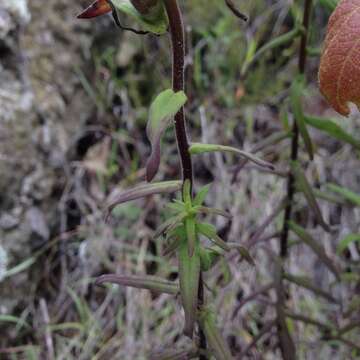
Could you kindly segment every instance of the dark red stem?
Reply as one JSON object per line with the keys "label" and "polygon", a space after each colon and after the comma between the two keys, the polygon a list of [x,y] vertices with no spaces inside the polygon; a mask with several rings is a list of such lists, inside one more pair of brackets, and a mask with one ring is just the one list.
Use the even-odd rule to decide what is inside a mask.
{"label": "dark red stem", "polygon": [[[176,0],[165,0],[164,2],[169,21],[169,27],[170,31],[173,55],[173,64],[172,68],[173,84],[173,88],[174,92],[183,91],[185,90],[185,45],[184,28],[181,11]],[[178,148],[181,161],[182,173],[183,180],[189,180],[192,186],[193,181],[192,164],[191,156],[189,152],[189,144],[187,136],[185,117],[183,107],[175,116],[175,129]],[[202,305],[204,302],[204,288],[202,274],[200,273],[198,297],[198,305]],[[199,344],[201,349],[206,349],[207,346],[205,334],[199,329],[200,342]],[[200,355],[199,360],[207,360],[206,355]]]}

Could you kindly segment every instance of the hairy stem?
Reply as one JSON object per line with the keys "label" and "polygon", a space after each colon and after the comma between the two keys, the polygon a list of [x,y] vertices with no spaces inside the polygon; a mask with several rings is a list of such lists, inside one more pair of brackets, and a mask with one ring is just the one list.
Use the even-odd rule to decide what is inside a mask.
{"label": "hairy stem", "polygon": [[[165,0],[164,2],[169,21],[169,25],[172,45],[173,57],[172,78],[173,76],[173,92],[184,91],[185,87],[185,69],[184,65],[185,61],[185,49],[184,26],[180,9],[176,0]],[[193,181],[192,164],[191,156],[189,152],[189,144],[187,136],[185,117],[183,107],[174,117],[177,143],[181,162],[183,180],[189,180],[192,186]],[[200,273],[198,297],[198,304],[201,305],[204,303],[204,288],[202,274]],[[204,334],[201,329],[199,329],[200,341],[200,349],[206,349],[206,339]],[[201,360],[207,360],[206,356],[202,355],[198,358]]]}

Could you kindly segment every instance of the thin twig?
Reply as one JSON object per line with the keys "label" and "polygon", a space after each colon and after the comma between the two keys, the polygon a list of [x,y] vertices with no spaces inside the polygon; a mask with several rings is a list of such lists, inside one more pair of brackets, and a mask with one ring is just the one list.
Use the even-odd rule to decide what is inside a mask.
{"label": "thin twig", "polygon": [[[285,293],[283,283],[284,270],[283,265],[283,260],[287,258],[288,248],[289,220],[291,219],[293,202],[296,189],[295,188],[295,178],[292,172],[289,170],[288,178],[286,203],[283,226],[280,238],[280,255],[281,259],[278,264],[276,285],[278,301],[277,299],[277,306],[278,330],[281,351],[284,359],[292,360],[296,358],[295,350],[295,346],[287,327],[284,311],[285,305]],[[305,0],[304,6],[303,25],[304,31],[301,37],[301,42],[299,52],[299,61],[298,68],[300,74],[304,74],[306,65],[306,46],[308,37],[308,33],[312,0]],[[299,130],[296,121],[294,121],[292,130],[291,153],[291,161],[297,161],[299,148]]]}
{"label": "thin twig", "polygon": [[236,7],[232,0],[225,0],[225,2],[228,8],[232,11],[235,16],[246,22],[247,20],[248,22],[248,16],[247,16],[239,11]]}
{"label": "thin twig", "polygon": [[[288,176],[287,193],[287,205],[285,211],[283,227],[280,239],[280,256],[285,258],[287,254],[288,240],[288,235],[289,231],[288,222],[291,219],[293,200],[295,192],[295,179],[293,174],[290,171]],[[306,64],[306,46],[307,42],[311,8],[312,4],[312,0],[305,0],[304,14],[303,19],[303,26],[305,30],[301,37],[301,43],[299,53],[299,73],[304,75]],[[296,161],[298,157],[299,139],[299,130],[297,125],[294,120],[292,132],[291,153],[291,160]]]}

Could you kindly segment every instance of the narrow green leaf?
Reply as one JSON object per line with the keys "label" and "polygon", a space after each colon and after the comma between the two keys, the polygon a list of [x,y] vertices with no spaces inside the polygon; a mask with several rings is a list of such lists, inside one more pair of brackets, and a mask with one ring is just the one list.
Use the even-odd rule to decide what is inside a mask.
{"label": "narrow green leaf", "polygon": [[196,244],[193,256],[189,258],[187,242],[185,241],[180,245],[178,254],[179,258],[179,269],[180,291],[181,299],[185,314],[185,323],[184,334],[191,338],[193,337],[194,327],[196,319],[196,314],[198,299],[198,293],[200,270],[200,263],[199,244]]}
{"label": "narrow green leaf", "polygon": [[293,313],[286,311],[285,313],[286,317],[290,318],[296,321],[300,321],[306,324],[316,326],[322,329],[329,331],[333,330],[332,326],[325,323],[323,323],[318,320],[299,314]]}
{"label": "narrow green leaf", "polygon": [[331,259],[327,255],[323,247],[317,243],[307,231],[302,227],[291,221],[288,222],[290,230],[294,232],[304,243],[310,247],[334,275],[338,281],[340,278],[339,271]]}
{"label": "narrow green leaf", "polygon": [[199,322],[200,326],[204,333],[207,340],[209,346],[214,353],[216,359],[227,360],[232,360],[233,358],[230,350],[228,346],[222,337],[216,325],[216,318],[214,312],[207,308],[203,308],[199,314]]}
{"label": "narrow green leaf", "polygon": [[182,204],[177,203],[173,202],[171,203],[167,203],[166,206],[168,208],[176,213],[183,212],[185,211],[185,206]]}
{"label": "narrow green leaf", "polygon": [[321,199],[332,203],[345,205],[345,200],[333,194],[319,190],[319,189],[314,188],[312,189],[315,196],[319,199]]}
{"label": "narrow green leaf", "polygon": [[337,253],[340,254],[352,243],[355,242],[360,242],[360,234],[348,234],[346,237],[341,240],[337,247]]}
{"label": "narrow green leaf", "polygon": [[276,319],[278,331],[279,340],[282,351],[285,354],[295,354],[296,348],[293,340],[291,336],[288,323],[286,320],[285,310],[286,306],[286,302],[284,284],[282,280],[284,271],[282,259],[277,257],[275,260],[274,279],[274,283],[277,297],[276,308]]}
{"label": "narrow green leaf", "polygon": [[204,214],[208,214],[217,215],[224,217],[228,219],[232,219],[233,217],[231,214],[223,210],[215,208],[212,208],[201,206],[198,209],[198,211]]}
{"label": "narrow green leaf", "polygon": [[216,245],[223,249],[223,250],[228,251],[230,250],[229,246],[227,245],[225,241],[220,238],[217,234],[216,229],[212,224],[201,223],[197,223],[196,225],[198,232],[205,236],[210,240]]}
{"label": "narrow green leaf", "polygon": [[23,327],[30,329],[31,327],[25,320],[19,317],[11,315],[4,314],[0,314],[0,323],[12,323],[17,325],[20,330]]}
{"label": "narrow green leaf", "polygon": [[331,12],[333,12],[335,9],[338,3],[338,0],[319,0],[320,5],[322,6]]}
{"label": "narrow green leaf", "polygon": [[155,292],[164,293],[175,295],[179,293],[179,286],[177,283],[168,281],[154,276],[125,276],[113,274],[107,274],[101,276],[97,278],[95,284],[100,285],[104,283],[108,283],[117,284],[123,286],[127,286],[141,289],[145,289],[150,290]]}
{"label": "narrow green leaf", "polygon": [[182,239],[180,236],[174,235],[170,238],[169,237],[169,242],[165,249],[164,250],[162,255],[165,256],[167,256],[171,254],[178,249],[182,241]]}
{"label": "narrow green leaf", "polygon": [[317,285],[313,284],[310,278],[303,276],[293,275],[288,273],[284,273],[284,278],[293,283],[297,285],[307,289],[312,292],[322,297],[331,302],[336,303],[338,302],[331,294],[319,288]]}
{"label": "narrow green leaf", "polygon": [[131,189],[126,190],[119,195],[114,198],[110,200],[109,205],[107,206],[109,214],[117,205],[144,197],[156,194],[172,193],[180,190],[182,186],[182,181],[164,181],[150,184],[143,184]]}
{"label": "narrow green leaf", "polygon": [[307,55],[310,57],[319,57],[321,55],[322,51],[323,50],[319,47],[307,47],[306,50]]}
{"label": "narrow green leaf", "polygon": [[15,275],[25,270],[30,267],[36,262],[37,258],[36,256],[32,256],[24,261],[8,270],[5,271],[2,277],[2,280],[8,277],[14,276]]}
{"label": "narrow green leaf", "polygon": [[173,230],[186,218],[187,214],[184,212],[170,218],[158,227],[153,236],[154,239],[158,238],[161,235],[166,232],[169,232]]}
{"label": "narrow green leaf", "polygon": [[240,256],[251,265],[254,266],[255,266],[255,262],[247,248],[246,248],[243,246],[236,243],[227,243],[231,250],[232,249],[236,249],[239,253]]}
{"label": "narrow green leaf", "polygon": [[66,323],[55,324],[49,325],[49,328],[52,332],[57,331],[76,330],[83,332],[85,329],[84,325],[79,323],[80,322],[64,322]]}
{"label": "narrow green leaf", "polygon": [[310,185],[298,162],[293,161],[291,164],[291,168],[297,184],[299,189],[302,191],[305,197],[310,208],[313,212],[318,222],[322,226],[325,231],[329,232],[331,231],[328,225],[323,218],[321,211],[317,202],[311,186]]}
{"label": "narrow green leaf", "polygon": [[304,80],[303,76],[298,76],[293,82],[290,91],[290,100],[291,106],[297,126],[302,137],[307,151],[311,160],[313,159],[313,145],[310,137],[306,127],[305,118],[302,107],[301,100],[304,88]]}
{"label": "narrow green leaf", "polygon": [[330,184],[327,184],[327,188],[331,191],[336,193],[340,195],[346,200],[351,203],[357,206],[360,206],[360,195],[348,189],[332,183],[328,183]]}
{"label": "narrow green leaf", "polygon": [[233,277],[231,271],[229,264],[225,258],[226,257],[220,257],[220,266],[222,274],[222,276],[220,279],[220,286],[223,287],[227,286],[231,281]]}
{"label": "narrow green leaf", "polygon": [[161,148],[160,150],[161,138],[166,129],[169,125],[173,116],[183,107],[187,100],[186,94],[182,91],[175,93],[171,88],[162,92],[158,95],[150,106],[149,117],[146,130],[147,135],[152,147],[152,151],[146,166],[146,177],[149,182],[154,178],[158,170],[160,163],[160,156]]}
{"label": "narrow green leaf", "polygon": [[194,253],[195,247],[197,240],[196,227],[196,223],[195,218],[191,216],[185,219],[185,224],[187,237],[188,249],[188,253],[189,257],[192,257]]}
{"label": "narrow green leaf", "polygon": [[266,168],[271,170],[275,170],[275,166],[267,161],[260,159],[254,155],[250,153],[243,151],[233,147],[221,145],[214,144],[192,143],[189,149],[190,153],[194,155],[211,152],[228,152],[237,154],[258,165]]}
{"label": "narrow green leaf", "polygon": [[305,122],[309,125],[313,127],[326,133],[332,137],[343,142],[349,143],[356,148],[360,150],[360,141],[344,130],[333,120],[314,116],[310,116],[306,115],[305,118]]}
{"label": "narrow green leaf", "polygon": [[244,75],[247,71],[252,63],[261,57],[266,51],[279,47],[292,41],[301,35],[303,31],[302,27],[299,27],[299,26],[294,29],[273,39],[268,42],[263,46],[247,61],[245,61],[240,74]]}
{"label": "narrow green leaf", "polygon": [[111,1],[116,9],[130,16],[134,19],[141,25],[144,30],[151,32],[158,35],[166,33],[168,26],[168,21],[162,1],[153,2],[156,4],[145,14],[141,14],[134,6],[131,0],[111,0]]}
{"label": "narrow green leaf", "polygon": [[199,206],[203,204],[206,197],[209,191],[211,184],[209,184],[207,185],[202,187],[196,195],[193,201],[193,206]]}
{"label": "narrow green leaf", "polygon": [[210,248],[200,248],[200,250],[201,270],[205,272],[209,270],[216,264],[219,259],[221,255],[221,253],[220,252],[214,249]]}

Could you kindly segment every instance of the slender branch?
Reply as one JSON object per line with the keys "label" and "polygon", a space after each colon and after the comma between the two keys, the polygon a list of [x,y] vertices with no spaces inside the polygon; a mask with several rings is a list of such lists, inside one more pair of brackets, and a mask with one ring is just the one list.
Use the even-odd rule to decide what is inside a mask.
{"label": "slender branch", "polygon": [[[169,21],[169,28],[171,37],[173,56],[173,65],[172,69],[173,83],[173,92],[184,91],[185,87],[185,46],[184,27],[182,19],[181,11],[176,0],[167,0],[164,2]],[[178,150],[180,156],[183,180],[189,180],[192,186],[193,180],[192,163],[191,156],[189,152],[189,144],[187,136],[185,117],[183,108],[174,116],[175,128]],[[201,306],[204,302],[204,287],[202,274],[200,272],[198,295],[198,305]],[[200,349],[206,350],[207,345],[205,335],[199,326],[199,335],[200,339],[199,343]],[[199,360],[207,360],[207,355],[200,355]]]}
{"label": "slender branch", "polygon": [[[289,230],[288,226],[288,222],[291,218],[292,210],[292,204],[295,192],[295,179],[292,173],[290,172],[288,177],[287,192],[287,205],[285,211],[283,227],[280,239],[280,255],[283,259],[287,256],[288,238],[288,234]],[[304,12],[303,19],[303,26],[305,30],[302,35],[300,47],[299,52],[299,64],[298,66],[300,74],[304,74],[306,65],[306,61],[307,57],[306,48],[307,42],[311,8],[312,4],[312,0],[305,0]],[[296,161],[298,157],[299,139],[299,130],[297,125],[294,120],[292,132],[291,153],[291,160]]]}
{"label": "slender branch", "polygon": [[[284,359],[289,360],[295,359],[295,347],[292,339],[287,327],[285,316],[285,293],[283,284],[284,270],[282,261],[278,265],[277,284],[277,309],[278,331],[280,343],[280,348]],[[295,178],[290,170],[288,177],[286,203],[283,226],[280,238],[280,256],[283,261],[287,256],[288,250],[288,241],[289,227],[288,223],[291,218],[292,212],[294,193],[295,195]],[[299,51],[299,58],[298,69],[300,74],[304,74],[306,65],[306,49],[310,19],[312,0],[304,0],[303,27],[305,31],[302,33]],[[298,159],[299,145],[299,129],[296,122],[294,120],[292,131],[291,154],[291,161],[295,161]]]}
{"label": "slender branch", "polygon": [[225,2],[228,7],[233,13],[234,15],[244,21],[248,21],[248,16],[247,16],[238,10],[232,0],[225,0]]}

